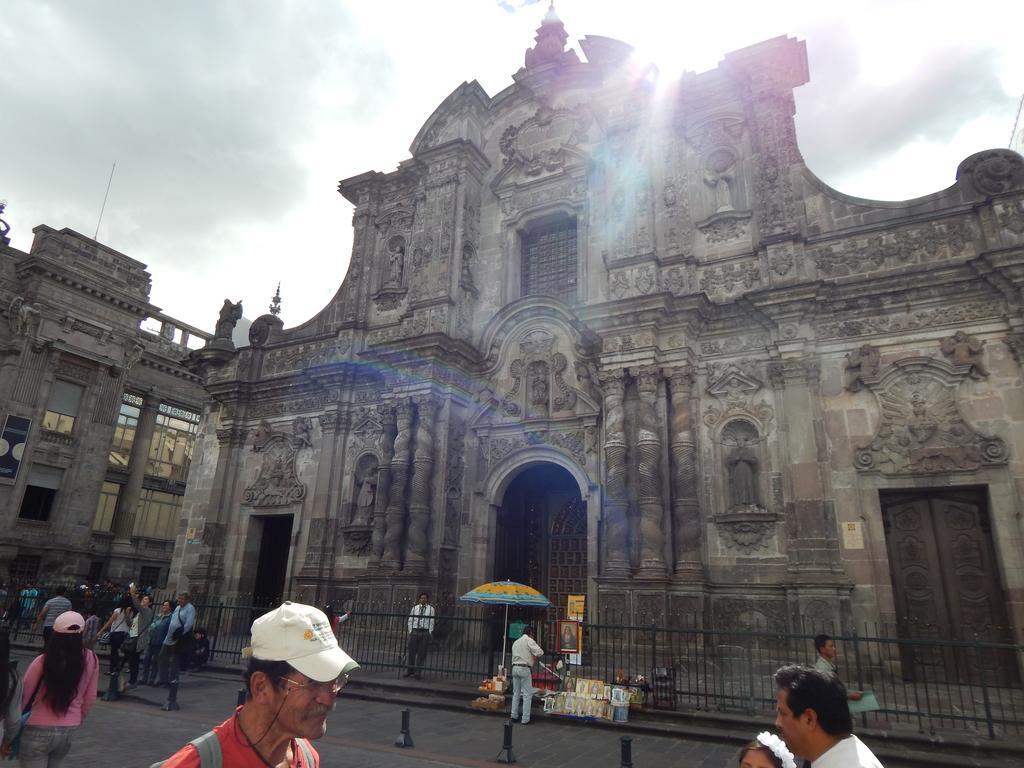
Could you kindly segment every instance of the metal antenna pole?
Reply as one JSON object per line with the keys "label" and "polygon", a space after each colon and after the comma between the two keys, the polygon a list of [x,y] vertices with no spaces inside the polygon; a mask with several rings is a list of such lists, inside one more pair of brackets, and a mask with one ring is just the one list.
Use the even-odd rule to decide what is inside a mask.
{"label": "metal antenna pole", "polygon": [[112,166],[112,168],[105,193],[93,239],[97,240],[99,230],[109,193],[113,177],[116,167],[116,159]]}

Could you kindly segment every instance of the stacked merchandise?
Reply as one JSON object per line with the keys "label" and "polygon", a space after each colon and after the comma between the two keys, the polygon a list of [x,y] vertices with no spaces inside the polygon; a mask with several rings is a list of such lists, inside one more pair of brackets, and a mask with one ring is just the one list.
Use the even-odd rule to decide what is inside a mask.
{"label": "stacked merchandise", "polygon": [[612,693],[611,686],[598,679],[577,678],[567,681],[565,691],[552,694],[545,694],[543,711],[550,714],[587,719],[598,719],[611,720],[612,716],[610,701]]}

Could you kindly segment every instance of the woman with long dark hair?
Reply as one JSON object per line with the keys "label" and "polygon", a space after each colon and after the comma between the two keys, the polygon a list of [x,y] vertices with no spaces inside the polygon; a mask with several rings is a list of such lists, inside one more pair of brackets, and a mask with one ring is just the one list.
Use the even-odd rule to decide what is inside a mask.
{"label": "woman with long dark hair", "polygon": [[7,743],[17,735],[20,724],[22,683],[14,666],[10,662],[10,647],[9,636],[7,628],[3,628],[0,632],[0,755],[7,756]]}
{"label": "woman with long dark hair", "polygon": [[32,661],[25,673],[21,701],[22,711],[31,706],[31,712],[21,737],[19,760],[22,768],[56,768],[62,764],[70,749],[74,733],[84,720],[96,698],[99,666],[96,654],[82,646],[82,636],[85,620],[78,612],[69,611],[58,616],[54,624],[54,632],[43,653]]}
{"label": "woman with long dark hair", "polygon": [[128,638],[134,614],[134,610],[130,596],[124,596],[99,631],[100,636],[109,629],[110,672],[120,671],[123,662],[120,650],[122,646]]}

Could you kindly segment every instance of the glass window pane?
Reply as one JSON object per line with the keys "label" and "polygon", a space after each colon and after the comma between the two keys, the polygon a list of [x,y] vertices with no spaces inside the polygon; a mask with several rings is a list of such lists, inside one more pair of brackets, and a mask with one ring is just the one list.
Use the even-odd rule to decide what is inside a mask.
{"label": "glass window pane", "polygon": [[47,409],[55,412],[72,416],[77,416],[84,389],[82,386],[61,380],[55,380],[51,389]]}

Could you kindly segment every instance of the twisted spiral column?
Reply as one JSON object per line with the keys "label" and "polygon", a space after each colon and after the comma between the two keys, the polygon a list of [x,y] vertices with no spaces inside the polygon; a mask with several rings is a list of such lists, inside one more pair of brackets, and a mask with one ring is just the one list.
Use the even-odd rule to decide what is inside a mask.
{"label": "twisted spiral column", "polygon": [[675,574],[688,573],[698,574],[702,572],[702,559],[701,522],[699,513],[696,456],[696,447],[691,429],[690,402],[693,380],[692,368],[673,369],[669,374],[671,415],[670,420],[670,450],[672,461],[671,479],[672,499],[671,505],[672,513]]}
{"label": "twisted spiral column", "polygon": [[660,369],[656,366],[644,366],[634,371],[639,395],[637,446],[636,452],[637,464],[640,547],[640,567],[638,575],[646,577],[660,577],[665,575],[666,567],[664,556],[664,505],[661,486],[660,468],[662,457],[662,448],[656,403]]}
{"label": "twisted spiral column", "polygon": [[624,417],[624,391],[623,370],[604,372],[599,376],[604,394],[605,458],[605,495],[603,512],[607,554],[604,570],[605,576],[624,577],[629,575],[628,536],[629,532],[627,487],[628,483],[627,450]]}

